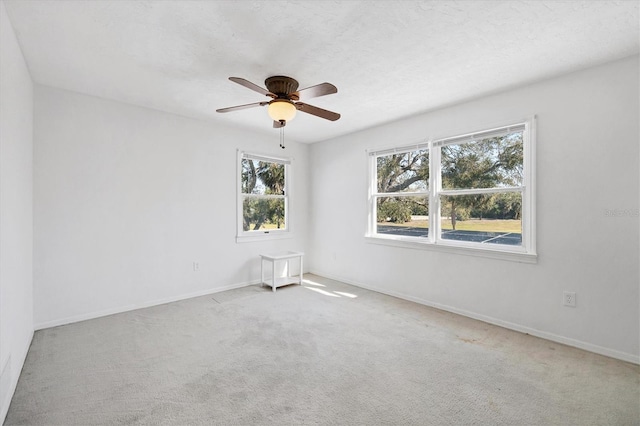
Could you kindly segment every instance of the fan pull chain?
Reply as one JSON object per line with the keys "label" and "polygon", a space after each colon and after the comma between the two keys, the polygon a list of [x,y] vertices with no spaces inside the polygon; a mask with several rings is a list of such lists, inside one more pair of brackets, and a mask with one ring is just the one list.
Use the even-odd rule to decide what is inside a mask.
{"label": "fan pull chain", "polygon": [[283,149],[285,149],[284,140],[284,126],[282,127],[280,127],[280,144],[279,146]]}

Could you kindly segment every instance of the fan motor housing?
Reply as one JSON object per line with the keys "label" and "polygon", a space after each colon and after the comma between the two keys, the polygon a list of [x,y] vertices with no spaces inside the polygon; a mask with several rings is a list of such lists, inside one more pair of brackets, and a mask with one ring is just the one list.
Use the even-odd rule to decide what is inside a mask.
{"label": "fan motor housing", "polygon": [[289,95],[297,90],[300,84],[294,79],[286,76],[273,76],[265,79],[265,84],[268,90],[272,93],[280,97],[288,98],[288,94]]}

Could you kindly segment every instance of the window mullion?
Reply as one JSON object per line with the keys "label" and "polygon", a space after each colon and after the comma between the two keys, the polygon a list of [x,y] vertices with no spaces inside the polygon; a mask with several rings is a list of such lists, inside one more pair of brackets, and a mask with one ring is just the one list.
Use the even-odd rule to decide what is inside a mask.
{"label": "window mullion", "polygon": [[430,171],[429,178],[429,226],[430,230],[428,238],[431,243],[435,243],[439,237],[440,231],[440,215],[438,191],[441,189],[441,178],[440,155],[440,148],[434,145],[433,140],[429,144]]}
{"label": "window mullion", "polygon": [[444,190],[439,190],[439,195],[466,195],[487,194],[504,193],[513,192],[517,192],[524,193],[524,186],[519,186],[517,187],[503,187],[481,188],[464,189]]}
{"label": "window mullion", "polygon": [[374,193],[373,195],[377,197],[418,197],[422,196],[426,198],[428,198],[429,194],[429,191],[417,191],[413,192],[402,192],[380,193]]}

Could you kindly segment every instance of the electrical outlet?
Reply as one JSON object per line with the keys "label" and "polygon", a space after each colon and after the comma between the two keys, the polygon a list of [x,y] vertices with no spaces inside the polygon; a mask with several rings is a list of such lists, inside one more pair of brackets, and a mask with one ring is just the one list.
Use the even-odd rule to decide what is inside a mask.
{"label": "electrical outlet", "polygon": [[193,271],[195,272],[199,271],[200,268],[199,263],[194,261],[193,264]]}
{"label": "electrical outlet", "polygon": [[564,306],[572,307],[576,307],[576,294],[575,292],[571,292],[565,291],[563,294],[563,302]]}

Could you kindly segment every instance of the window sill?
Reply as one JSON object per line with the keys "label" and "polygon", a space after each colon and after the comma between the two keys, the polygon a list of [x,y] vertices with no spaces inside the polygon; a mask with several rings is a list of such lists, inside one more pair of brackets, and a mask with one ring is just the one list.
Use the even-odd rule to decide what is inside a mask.
{"label": "window sill", "polygon": [[414,237],[410,240],[401,237],[395,238],[366,235],[365,238],[366,243],[413,249],[438,251],[440,252],[472,256],[512,261],[524,263],[537,263],[537,254],[533,253],[528,253],[524,251],[507,250],[498,248],[485,248],[471,247],[443,242],[436,243],[415,241]]}
{"label": "window sill", "polygon": [[236,236],[236,243],[244,243],[266,241],[276,240],[283,239],[290,239],[294,237],[293,233],[288,231],[273,231],[269,232],[257,232],[253,235],[246,235]]}

